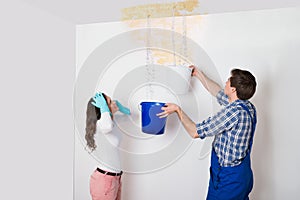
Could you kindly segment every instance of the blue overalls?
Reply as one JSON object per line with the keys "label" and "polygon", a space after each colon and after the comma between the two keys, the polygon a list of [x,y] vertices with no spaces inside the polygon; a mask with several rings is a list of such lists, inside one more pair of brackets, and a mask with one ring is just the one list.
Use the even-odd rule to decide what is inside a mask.
{"label": "blue overalls", "polygon": [[250,156],[256,124],[256,113],[254,113],[254,118],[251,117],[251,114],[247,106],[242,104],[238,104],[242,107],[247,111],[250,116],[252,120],[252,129],[251,136],[249,144],[249,151],[246,156],[240,164],[236,166],[232,167],[221,167],[218,162],[218,158],[213,148],[212,150],[211,157],[210,178],[208,192],[207,196],[207,200],[249,200],[248,196],[252,189],[253,185],[253,174],[251,168]]}

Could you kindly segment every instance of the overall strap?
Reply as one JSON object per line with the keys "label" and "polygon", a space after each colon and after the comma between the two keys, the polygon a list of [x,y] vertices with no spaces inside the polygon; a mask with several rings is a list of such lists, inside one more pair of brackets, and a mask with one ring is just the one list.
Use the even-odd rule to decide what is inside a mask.
{"label": "overall strap", "polygon": [[257,121],[256,116],[256,111],[254,107],[253,108],[252,104],[250,104],[252,108],[254,110],[254,114],[253,118],[249,109],[246,105],[242,104],[237,104],[239,105],[245,110],[246,110],[250,117],[252,122],[251,134],[250,138],[249,147],[249,154],[251,151],[252,146],[253,142],[253,139],[256,126]]}

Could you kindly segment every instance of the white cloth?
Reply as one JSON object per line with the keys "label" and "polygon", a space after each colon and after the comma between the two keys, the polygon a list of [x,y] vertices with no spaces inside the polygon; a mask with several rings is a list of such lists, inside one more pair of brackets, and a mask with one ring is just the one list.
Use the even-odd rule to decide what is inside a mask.
{"label": "white cloth", "polygon": [[[101,114],[101,118],[97,122],[97,133],[95,138],[97,145],[97,147],[94,153],[95,153],[97,158],[99,162],[98,167],[106,171],[119,173],[121,170],[120,158],[119,153],[119,148],[118,148],[120,141],[120,136],[113,132],[116,127],[115,127],[113,122],[108,112]],[[108,119],[106,114],[108,114],[109,119]]]}
{"label": "white cloth", "polygon": [[103,134],[108,133],[112,131],[113,127],[113,122],[112,120],[109,112],[103,112],[105,113],[101,113],[101,117],[97,122],[97,130],[100,130]]}

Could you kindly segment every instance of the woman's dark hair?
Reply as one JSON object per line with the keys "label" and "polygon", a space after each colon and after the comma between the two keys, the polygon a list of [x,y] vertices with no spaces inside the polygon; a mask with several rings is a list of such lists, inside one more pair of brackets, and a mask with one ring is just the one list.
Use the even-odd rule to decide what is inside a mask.
{"label": "woman's dark hair", "polygon": [[230,84],[231,82],[231,87],[236,87],[237,97],[242,100],[247,100],[251,98],[254,94],[256,90],[256,86],[257,84],[255,78],[249,71],[238,69],[234,69],[231,71]]}
{"label": "woman's dark hair", "polygon": [[[92,151],[94,151],[95,150],[97,146],[94,139],[94,136],[96,132],[97,122],[101,117],[101,113],[100,108],[97,107],[92,104],[93,100],[93,98],[91,98],[88,102],[87,106],[86,115],[86,125],[85,132],[86,130],[85,138],[87,142],[87,147]],[[103,92],[103,95],[107,102],[106,96]]]}

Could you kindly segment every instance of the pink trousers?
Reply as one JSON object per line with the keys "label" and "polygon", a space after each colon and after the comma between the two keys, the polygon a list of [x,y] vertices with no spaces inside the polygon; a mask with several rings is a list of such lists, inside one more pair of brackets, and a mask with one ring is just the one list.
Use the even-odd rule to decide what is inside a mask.
{"label": "pink trousers", "polygon": [[92,200],[120,200],[121,198],[121,176],[112,176],[103,174],[95,170],[91,176],[90,179],[90,193],[92,197]]}

